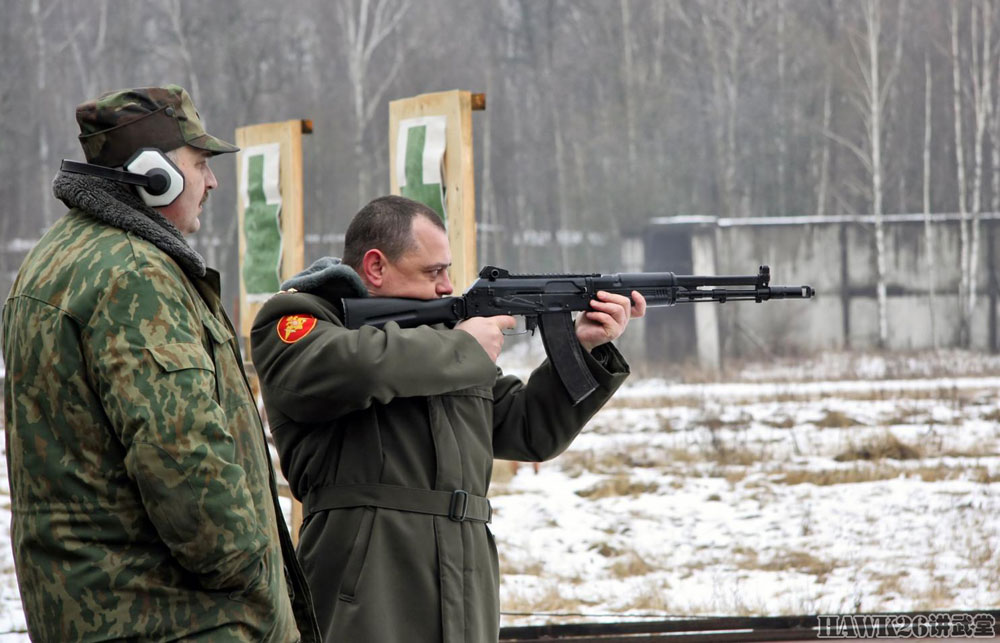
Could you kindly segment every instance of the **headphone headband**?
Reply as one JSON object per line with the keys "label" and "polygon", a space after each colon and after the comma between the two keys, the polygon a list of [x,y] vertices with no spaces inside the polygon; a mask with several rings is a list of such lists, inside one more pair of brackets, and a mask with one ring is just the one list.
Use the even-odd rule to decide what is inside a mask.
{"label": "headphone headband", "polygon": [[125,164],[125,171],[103,166],[64,159],[61,164],[61,170],[65,172],[95,176],[117,182],[135,186],[139,195],[149,207],[165,207],[177,199],[184,187],[183,175],[174,163],[160,150],[153,148],[141,148]]}
{"label": "headphone headband", "polygon": [[[160,177],[134,173],[98,165],[64,159],[61,163],[61,171],[72,173],[96,176],[110,180],[146,188],[155,191],[157,187],[153,183],[163,183],[164,179]],[[155,178],[161,178],[157,182]],[[162,184],[159,189],[162,190]]]}

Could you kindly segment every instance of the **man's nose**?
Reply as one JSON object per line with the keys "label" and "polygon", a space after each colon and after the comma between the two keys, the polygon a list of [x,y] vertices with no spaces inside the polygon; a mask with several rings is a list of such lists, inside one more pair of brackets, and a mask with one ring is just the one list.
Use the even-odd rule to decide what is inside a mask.
{"label": "man's nose", "polygon": [[448,296],[453,292],[453,287],[447,270],[442,271],[442,276],[437,285],[436,292],[439,297]]}
{"label": "man's nose", "polygon": [[208,174],[206,178],[206,189],[215,189],[218,185],[218,181],[211,168],[207,168]]}

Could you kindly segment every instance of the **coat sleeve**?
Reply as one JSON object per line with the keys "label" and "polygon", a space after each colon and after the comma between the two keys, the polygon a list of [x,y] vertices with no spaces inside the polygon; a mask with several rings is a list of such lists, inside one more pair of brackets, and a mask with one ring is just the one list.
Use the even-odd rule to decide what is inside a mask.
{"label": "coat sleeve", "polygon": [[217,401],[214,362],[201,339],[205,334],[199,314],[186,290],[176,283],[178,276],[151,267],[123,274],[110,284],[87,327],[84,343],[90,375],[108,419],[125,450],[125,467],[137,486],[149,518],[178,563],[195,574],[206,589],[216,591],[244,591],[262,574],[267,538],[253,511],[253,501],[244,469],[237,463],[235,437],[228,432],[225,413]]}
{"label": "coat sleeve", "polygon": [[566,449],[590,419],[610,398],[627,377],[629,370],[624,358],[611,343],[594,348],[593,353],[584,352],[585,362],[600,387],[574,407],[551,363],[547,360],[532,372],[526,384],[514,376],[501,376],[494,387],[494,425],[493,442],[494,454],[497,458],[521,461],[541,461],[553,458]]}
{"label": "coat sleeve", "polygon": [[[357,330],[346,329],[324,300],[314,295],[302,293],[288,293],[274,296],[257,315],[251,335],[252,357],[267,404],[298,423],[326,422],[377,403],[385,404],[398,397],[416,397],[438,395],[473,386],[493,386],[497,376],[495,365],[476,340],[466,332],[427,326],[402,330],[396,323],[388,323],[383,330],[367,326]],[[316,319],[315,326],[306,334],[291,343],[282,340],[278,332],[279,321],[287,315],[305,315]]]}

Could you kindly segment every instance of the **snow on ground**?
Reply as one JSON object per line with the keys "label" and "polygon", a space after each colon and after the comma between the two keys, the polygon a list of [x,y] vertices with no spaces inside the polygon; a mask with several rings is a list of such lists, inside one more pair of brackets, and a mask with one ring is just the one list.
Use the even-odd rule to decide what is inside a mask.
{"label": "snow on ground", "polygon": [[[29,642],[26,623],[21,605],[14,568],[9,532],[10,516],[9,484],[7,474],[6,457],[0,459],[0,526],[0,577],[0,643]],[[4,443],[0,441],[0,450],[5,450]],[[2,399],[0,399],[0,410],[2,410]]]}
{"label": "snow on ground", "polygon": [[858,367],[858,358],[826,359],[846,368],[810,369],[792,371],[807,382],[790,380],[787,367],[746,369],[735,383],[682,384],[647,378],[629,382],[565,453],[535,472],[523,465],[512,478],[502,463],[495,468],[493,529],[501,555],[501,595],[504,625],[698,614],[757,615],[995,608],[1000,607],[1000,410],[996,395],[1000,378],[990,377],[982,359],[971,360],[964,372],[953,365],[969,356],[953,355],[934,366],[935,356],[907,365],[896,358],[865,358],[869,372],[897,379],[842,379]]}
{"label": "snow on ground", "polygon": [[[746,615],[1000,608],[1000,401],[1000,359],[949,352],[907,356],[828,354],[807,362],[786,361],[734,366],[717,382],[684,382],[683,372],[666,378],[633,377],[564,454],[534,472],[531,466],[497,463],[491,495],[494,508],[493,530],[501,557],[503,625],[707,614]],[[6,528],[0,531],[0,643],[27,641]],[[524,376],[543,356],[538,344],[524,342],[503,353],[504,370]],[[0,478],[0,522],[10,524],[5,467]]]}

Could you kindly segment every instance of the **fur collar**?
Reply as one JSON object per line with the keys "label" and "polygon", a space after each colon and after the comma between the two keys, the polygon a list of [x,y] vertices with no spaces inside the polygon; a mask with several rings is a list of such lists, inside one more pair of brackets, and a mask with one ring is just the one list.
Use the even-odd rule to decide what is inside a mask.
{"label": "fur collar", "polygon": [[198,277],[205,277],[206,267],[204,260],[185,240],[177,228],[158,212],[148,206],[128,186],[98,177],[61,172],[54,178],[53,189],[54,195],[70,208],[76,208],[106,224],[136,235],[153,244],[176,261],[184,271]]}
{"label": "fur collar", "polygon": [[368,293],[360,277],[351,267],[341,263],[340,259],[331,257],[323,257],[313,262],[308,268],[281,284],[281,290],[288,290],[293,288],[298,291],[315,294],[331,301],[335,301],[341,297],[367,297]]}

